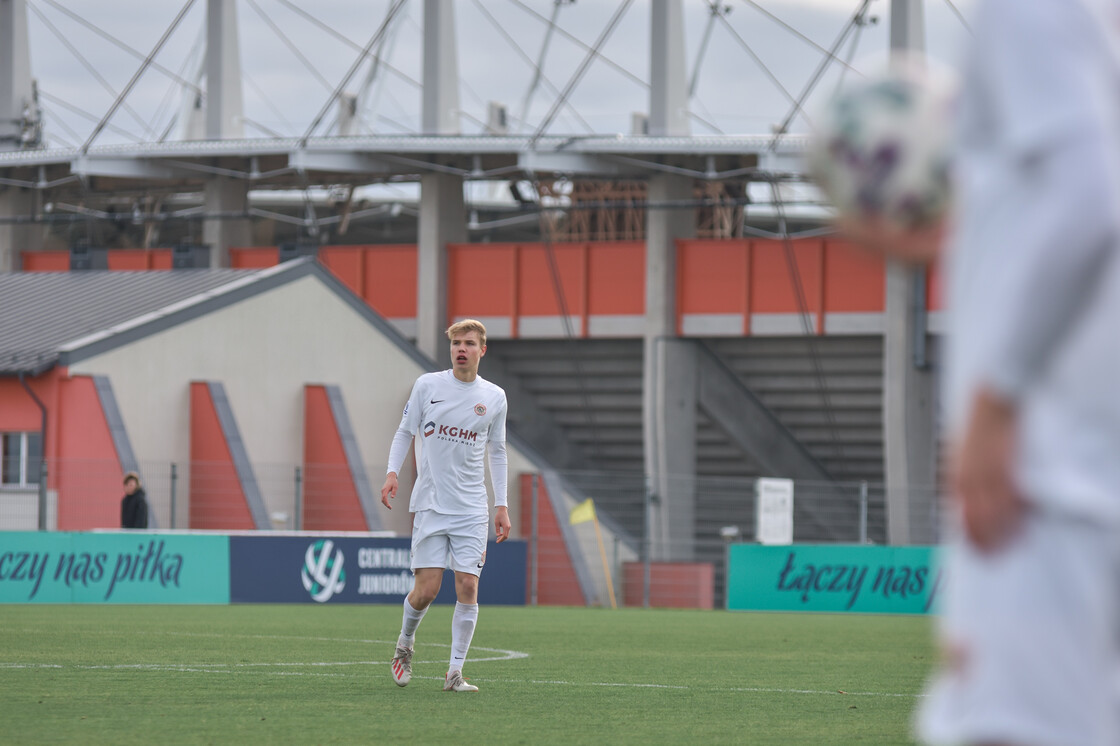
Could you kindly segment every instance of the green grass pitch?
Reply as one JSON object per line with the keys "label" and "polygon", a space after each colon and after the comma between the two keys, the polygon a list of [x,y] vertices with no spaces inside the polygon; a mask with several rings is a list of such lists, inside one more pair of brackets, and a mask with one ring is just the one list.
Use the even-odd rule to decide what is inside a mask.
{"label": "green grass pitch", "polygon": [[483,607],[465,675],[482,690],[474,695],[441,692],[449,652],[451,607],[433,605],[418,631],[413,683],[402,689],[393,684],[388,666],[402,615],[397,606],[15,606],[0,606],[0,701],[4,702],[0,743],[420,743],[621,744],[625,743],[878,744],[910,743],[910,720],[934,656],[929,619],[918,617],[762,614],[675,610]]}

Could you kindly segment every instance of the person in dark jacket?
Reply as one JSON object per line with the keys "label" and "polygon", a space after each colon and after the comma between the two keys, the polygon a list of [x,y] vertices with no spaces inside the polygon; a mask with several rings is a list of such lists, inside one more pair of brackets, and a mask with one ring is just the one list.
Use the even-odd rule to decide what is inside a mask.
{"label": "person in dark jacket", "polygon": [[123,483],[125,491],[125,495],[121,502],[121,527],[125,529],[148,529],[148,505],[144,491],[140,484],[139,474],[130,472],[125,475]]}

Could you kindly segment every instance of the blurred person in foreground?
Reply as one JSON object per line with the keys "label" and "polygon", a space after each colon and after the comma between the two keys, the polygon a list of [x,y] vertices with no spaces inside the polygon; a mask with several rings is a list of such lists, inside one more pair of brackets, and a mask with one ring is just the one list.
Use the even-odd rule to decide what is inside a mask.
{"label": "blurred person in foreground", "polygon": [[125,494],[121,502],[121,528],[126,529],[147,529],[149,524],[148,517],[149,509],[145,492],[140,483],[139,475],[135,472],[128,472],[125,476],[123,482]]}
{"label": "blurred person in foreground", "polygon": [[450,342],[452,369],[420,375],[413,387],[391,447],[386,478],[381,491],[381,502],[390,510],[398,488],[398,473],[416,433],[423,435],[418,478],[411,495],[409,509],[413,514],[411,566],[415,577],[414,586],[403,603],[402,627],[391,664],[393,679],[401,688],[410,683],[415,631],[440,589],[445,568],[454,570],[457,601],[452,618],[451,655],[443,691],[474,692],[479,689],[465,680],[462,671],[478,618],[478,583],[485,563],[489,513],[484,461],[488,459],[494,495],[496,540],[500,543],[509,537],[511,526],[507,508],[506,397],[503,389],[477,375],[480,362],[486,351],[486,328],[481,322],[470,319],[455,323],[446,331]]}
{"label": "blurred person in foreground", "polygon": [[[975,9],[974,38],[961,76],[957,115],[955,208],[945,235],[948,316],[944,419],[952,471],[949,487],[955,530],[943,559],[947,573],[939,626],[946,659],[917,715],[918,735],[928,743],[1120,745],[1120,421],[1120,0],[981,0]],[[897,258],[927,257],[940,242],[936,227],[908,236],[866,223],[846,226],[852,238]]]}

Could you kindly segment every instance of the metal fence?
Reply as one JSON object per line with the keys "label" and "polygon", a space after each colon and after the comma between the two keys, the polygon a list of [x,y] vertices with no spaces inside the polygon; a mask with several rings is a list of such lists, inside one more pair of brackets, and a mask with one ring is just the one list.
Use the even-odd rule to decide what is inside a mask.
{"label": "metal fence", "polygon": [[[510,500],[515,536],[527,540],[530,558],[528,595],[531,602],[600,605],[723,606],[725,596],[727,547],[732,542],[757,540],[757,480],[751,478],[679,477],[656,482],[644,473],[564,472],[529,481],[510,478]],[[123,491],[120,465],[105,461],[61,460],[46,464],[47,488],[42,490],[38,474],[18,485],[0,484],[0,530],[87,530],[119,528]],[[362,531],[367,529],[350,470],[343,465],[252,464],[251,478],[269,530]],[[153,529],[222,529],[255,527],[244,497],[246,484],[228,463],[149,463],[139,469],[150,508]],[[793,536],[795,542],[888,543],[886,491],[881,483],[827,483],[793,482]],[[909,534],[916,543],[935,542],[939,523],[935,489],[907,495]],[[596,521],[570,525],[569,510],[589,498],[594,504]],[[367,501],[379,512],[380,468],[368,467]]]}

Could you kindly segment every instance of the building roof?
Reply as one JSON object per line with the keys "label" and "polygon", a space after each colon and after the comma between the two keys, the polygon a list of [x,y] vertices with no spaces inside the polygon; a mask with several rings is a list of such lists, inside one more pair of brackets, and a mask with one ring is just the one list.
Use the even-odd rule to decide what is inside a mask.
{"label": "building roof", "polygon": [[329,273],[311,259],[299,259],[261,270],[211,269],[133,272],[91,270],[51,273],[0,273],[0,375],[39,374],[59,364],[66,364],[198,316],[313,272],[329,277]]}

